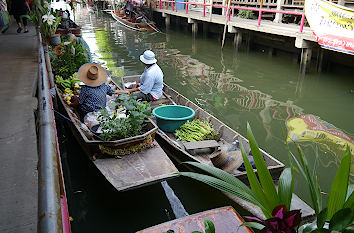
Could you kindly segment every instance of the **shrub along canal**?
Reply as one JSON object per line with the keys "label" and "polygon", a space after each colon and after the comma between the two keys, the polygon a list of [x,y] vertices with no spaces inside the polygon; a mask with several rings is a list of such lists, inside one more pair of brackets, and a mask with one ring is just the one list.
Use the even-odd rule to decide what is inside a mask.
{"label": "shrub along canal", "polygon": [[[334,132],[349,136],[354,132],[354,110],[353,106],[354,96],[354,80],[351,72],[343,70],[335,73],[312,73],[304,76],[298,73],[298,65],[293,59],[282,56],[269,57],[263,50],[235,53],[231,44],[227,42],[222,52],[218,40],[214,38],[192,38],[191,33],[181,28],[173,28],[166,33],[143,33],[131,31],[120,25],[108,15],[88,13],[85,9],[80,9],[76,20],[83,26],[82,35],[90,47],[94,62],[102,64],[112,76],[127,75],[142,74],[144,67],[137,57],[147,49],[151,49],[155,52],[159,65],[164,73],[164,82],[246,137],[246,124],[249,122],[260,147],[287,165],[290,165],[287,149],[284,143],[284,134],[288,133],[286,123],[299,126],[296,139],[305,139],[301,144],[312,167],[314,163],[317,150],[319,159],[316,166],[320,184],[324,192],[328,192],[343,152],[333,145],[339,142],[330,137],[322,137],[317,139],[316,143],[302,131],[300,119],[294,123],[291,119],[300,115],[313,120],[310,115],[320,118],[327,134]],[[132,232],[184,215],[186,211],[190,214],[230,204],[220,193],[204,185],[182,177],[168,182],[177,196],[169,193],[168,198],[161,183],[126,193],[118,193],[113,188],[85,157],[67,130],[62,145],[66,147],[68,163],[64,165],[66,176],[67,188],[73,221],[73,232]],[[310,203],[307,187],[302,177],[296,173],[295,178],[295,191],[301,198]],[[175,196],[179,198],[185,209],[179,203]],[[170,202],[175,203],[172,209]]]}

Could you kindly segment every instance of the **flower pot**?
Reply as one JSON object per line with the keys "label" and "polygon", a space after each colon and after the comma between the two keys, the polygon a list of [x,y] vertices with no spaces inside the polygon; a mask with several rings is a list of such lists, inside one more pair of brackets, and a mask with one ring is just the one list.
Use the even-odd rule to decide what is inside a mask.
{"label": "flower pot", "polygon": [[51,36],[50,39],[50,43],[52,46],[56,46],[60,44],[61,44],[61,39],[60,34],[55,34]]}

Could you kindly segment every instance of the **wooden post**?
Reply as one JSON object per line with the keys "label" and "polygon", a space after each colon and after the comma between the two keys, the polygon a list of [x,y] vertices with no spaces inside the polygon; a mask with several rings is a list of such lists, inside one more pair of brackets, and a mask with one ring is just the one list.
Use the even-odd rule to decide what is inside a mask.
{"label": "wooden post", "polygon": [[197,21],[193,23],[192,24],[192,32],[193,38],[196,38],[198,31],[198,22]]}
{"label": "wooden post", "polygon": [[234,36],[234,44],[235,50],[237,53],[240,49],[242,44],[242,32],[238,29]]}
{"label": "wooden post", "polygon": [[166,29],[169,28],[170,24],[170,15],[167,15],[166,13],[165,18],[165,23]]}
{"label": "wooden post", "polygon": [[321,48],[320,46],[318,49],[317,58],[317,60],[316,69],[318,73],[321,73],[323,70],[323,68],[328,66],[328,61],[326,59],[326,50]]}
{"label": "wooden post", "polygon": [[248,31],[246,37],[246,48],[247,54],[250,50],[251,42],[251,31]]}
{"label": "wooden post", "polygon": [[302,48],[301,58],[300,65],[300,72],[305,74],[306,73],[310,72],[309,71],[311,60],[312,52],[312,48]]}
{"label": "wooden post", "polygon": [[208,30],[209,26],[207,22],[203,22],[203,37],[206,38],[208,34]]}

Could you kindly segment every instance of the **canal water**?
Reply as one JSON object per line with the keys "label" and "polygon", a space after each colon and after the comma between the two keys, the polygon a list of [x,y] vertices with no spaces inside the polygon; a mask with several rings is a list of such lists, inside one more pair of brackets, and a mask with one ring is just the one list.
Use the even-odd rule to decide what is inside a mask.
{"label": "canal water", "polygon": [[[354,81],[352,73],[344,70],[331,73],[313,73],[305,75],[299,74],[299,66],[293,59],[282,56],[270,56],[261,49],[235,53],[230,41],[226,42],[224,49],[220,50],[220,42],[214,38],[192,38],[191,33],[180,27],[171,28],[167,33],[141,33],[128,30],[119,24],[108,15],[89,13],[84,9],[79,9],[75,20],[83,27],[82,35],[90,47],[94,62],[101,63],[112,77],[139,74],[143,72],[144,67],[139,60],[139,56],[147,49],[153,50],[157,57],[158,63],[164,73],[164,82],[212,114],[235,130],[246,136],[246,126],[248,121],[260,147],[288,166],[290,165],[288,151],[284,142],[292,124],[297,123],[297,129],[291,132],[292,140],[299,140],[311,167],[315,165],[322,191],[328,192],[343,152],[338,145],[345,140],[353,142],[354,124]],[[118,193],[103,179],[78,149],[71,137],[62,140],[70,153],[67,157],[67,173],[70,173],[69,202],[74,220],[72,223],[74,232],[133,232],[175,218],[176,211],[183,214],[184,210],[190,214],[209,209],[223,206],[231,203],[218,192],[202,184],[181,177],[168,183],[181,203],[171,207],[171,196],[166,195],[165,186],[158,184],[127,193]],[[304,180],[299,174],[295,174],[295,192],[304,200],[310,204],[308,189]],[[307,118],[313,126],[316,122],[321,122],[322,131],[307,132],[302,129]],[[289,143],[290,148],[295,152],[293,143]],[[332,137],[335,133],[343,138]]]}

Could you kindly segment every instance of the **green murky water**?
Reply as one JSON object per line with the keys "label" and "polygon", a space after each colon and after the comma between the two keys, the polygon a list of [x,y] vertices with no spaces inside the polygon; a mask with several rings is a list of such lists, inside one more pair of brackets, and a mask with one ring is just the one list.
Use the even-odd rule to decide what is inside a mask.
{"label": "green murky water", "polygon": [[[317,170],[321,187],[327,193],[343,152],[338,145],[344,141],[350,141],[354,150],[353,139],[354,127],[354,79],[351,73],[344,74],[328,73],[302,75],[298,73],[298,64],[294,63],[293,59],[284,57],[271,57],[261,52],[245,52],[235,53],[229,41],[222,52],[219,43],[216,38],[197,38],[193,40],[191,34],[186,31],[172,28],[168,33],[142,33],[130,31],[120,25],[109,16],[90,14],[82,9],[76,20],[83,26],[82,33],[83,37],[89,45],[93,56],[93,60],[105,66],[113,76],[119,75],[121,68],[126,75],[141,74],[144,68],[138,58],[146,49],[152,49],[156,54],[158,62],[164,73],[164,81],[173,88],[205,109],[242,135],[246,135],[246,125],[249,121],[260,147],[285,164],[289,165],[288,153],[284,142],[284,133],[287,134],[286,122],[298,116],[306,116],[313,120],[310,115],[316,116],[325,122],[316,125],[327,126],[317,133],[307,133],[298,129],[298,140],[303,139],[302,145],[310,164],[314,164],[315,150],[319,150],[319,162]],[[190,187],[186,184],[176,182],[176,186],[181,190],[179,196],[186,208],[193,212],[205,209],[199,199],[187,194]],[[304,179],[299,175],[295,176],[295,192],[306,201],[310,201]],[[147,226],[159,223],[153,219],[141,225]],[[333,137],[333,132],[337,133],[343,140]],[[296,122],[301,126],[302,122],[299,117]],[[204,197],[205,193],[198,194]]]}

